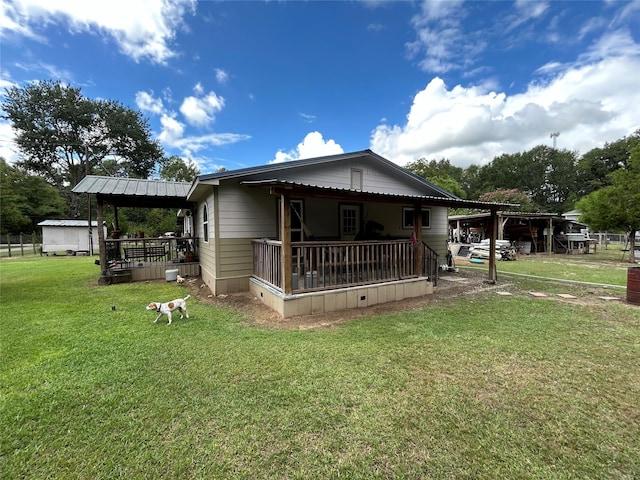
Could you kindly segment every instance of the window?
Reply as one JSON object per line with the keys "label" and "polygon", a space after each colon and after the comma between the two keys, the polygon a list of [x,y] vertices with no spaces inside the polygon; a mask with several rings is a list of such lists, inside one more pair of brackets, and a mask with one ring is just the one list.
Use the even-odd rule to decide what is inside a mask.
{"label": "window", "polygon": [[340,239],[344,241],[350,241],[354,240],[360,229],[360,222],[361,214],[360,216],[361,207],[358,205],[342,204],[339,206],[340,216]]}
{"label": "window", "polygon": [[[413,225],[414,207],[402,207],[402,221],[403,229],[413,229]],[[430,209],[424,209],[424,207],[421,211],[422,215],[422,228],[430,228]]]}
{"label": "window", "polygon": [[359,168],[351,168],[351,189],[353,190],[362,191],[363,187],[363,170]]}
{"label": "window", "polygon": [[203,240],[206,242],[210,241],[209,240],[208,223],[208,209],[206,204],[207,203],[203,204],[203,216],[202,214],[203,222]]}

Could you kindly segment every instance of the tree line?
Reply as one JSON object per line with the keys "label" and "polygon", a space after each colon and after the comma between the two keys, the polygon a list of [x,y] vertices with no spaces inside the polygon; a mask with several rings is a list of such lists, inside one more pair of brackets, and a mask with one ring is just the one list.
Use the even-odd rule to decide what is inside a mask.
{"label": "tree line", "polygon": [[[192,181],[200,173],[194,163],[175,156],[167,157],[158,142],[152,139],[148,120],[140,113],[113,100],[91,99],[84,96],[80,89],[60,82],[38,81],[25,86],[6,89],[2,105],[2,118],[10,120],[21,157],[13,166],[0,158],[1,233],[30,233],[43,218],[88,218],[88,205],[70,190],[87,174],[143,178],[155,176],[165,180]],[[559,213],[578,208],[583,214],[583,220],[595,229],[633,233],[640,230],[640,129],[630,135],[580,155],[576,152],[539,145],[527,151],[500,155],[484,166],[455,167],[448,159],[434,160],[420,159],[407,165],[407,169],[464,199],[518,203],[521,211]],[[121,228],[147,231],[152,235],[174,229],[176,212],[133,208],[122,210]]]}

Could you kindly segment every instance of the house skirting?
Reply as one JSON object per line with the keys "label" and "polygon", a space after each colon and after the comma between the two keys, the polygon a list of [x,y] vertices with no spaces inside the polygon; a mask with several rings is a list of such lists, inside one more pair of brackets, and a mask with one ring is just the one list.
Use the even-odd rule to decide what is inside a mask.
{"label": "house skirting", "polygon": [[346,309],[364,307],[421,296],[433,293],[433,284],[424,277],[415,278],[383,283],[291,295],[286,295],[253,276],[250,280],[250,292],[265,304],[277,312],[284,318],[300,315],[319,314]]}

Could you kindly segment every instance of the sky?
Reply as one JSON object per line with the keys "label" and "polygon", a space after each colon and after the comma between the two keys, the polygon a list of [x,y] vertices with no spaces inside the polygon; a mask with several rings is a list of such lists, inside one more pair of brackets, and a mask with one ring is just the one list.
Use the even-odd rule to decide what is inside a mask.
{"label": "sky", "polygon": [[[339,1],[51,0],[0,0],[0,91],[40,80],[58,80],[80,88],[87,98],[116,100],[126,106],[141,111],[167,156],[174,155],[196,162],[202,174],[285,161],[369,149],[402,166],[419,159],[448,160],[455,166],[485,165],[499,155],[526,151],[541,144],[582,153],[629,135],[640,128],[640,1],[387,1],[381,0]],[[10,123],[0,119],[0,155],[12,162],[19,158]]]}

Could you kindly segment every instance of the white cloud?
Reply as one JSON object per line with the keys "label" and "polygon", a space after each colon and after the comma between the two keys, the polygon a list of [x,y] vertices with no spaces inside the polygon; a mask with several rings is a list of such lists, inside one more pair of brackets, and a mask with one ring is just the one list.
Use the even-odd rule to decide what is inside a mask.
{"label": "white cloud", "polygon": [[229,78],[229,73],[222,69],[217,68],[216,70],[215,68],[216,79],[219,84],[224,85],[228,82]]}
{"label": "white cloud", "polygon": [[557,147],[583,153],[595,147],[630,134],[640,126],[640,119],[635,106],[640,104],[637,74],[640,69],[640,56],[611,58],[592,63],[569,67],[545,83],[531,83],[524,93],[509,96],[479,87],[463,87],[459,85],[449,89],[440,78],[435,78],[420,92],[416,95],[404,125],[380,125],[372,132],[371,149],[401,165],[422,157],[433,159],[447,158],[455,165],[466,168],[471,164],[485,164],[500,154],[524,151],[541,144],[551,144],[549,137],[551,132],[560,131]]}
{"label": "white cloud", "polygon": [[10,4],[4,1],[0,15],[0,27],[3,35],[22,36],[45,41],[39,34],[39,29],[50,23],[63,24],[73,33],[87,32],[104,34],[114,39],[123,53],[138,62],[147,59],[155,63],[164,64],[177,53],[172,50],[171,44],[175,37],[177,30],[183,27],[183,18],[188,12],[195,13],[196,0],[116,0],[95,2],[82,0],[15,0]]}
{"label": "white cloud", "polygon": [[331,139],[325,141],[321,133],[315,131],[307,134],[301,143],[297,145],[296,149],[287,152],[280,150],[276,153],[275,158],[270,163],[279,163],[289,161],[330,155],[344,153],[341,146]]}
{"label": "white cloud", "polygon": [[162,130],[157,139],[162,143],[172,147],[177,146],[184,136],[185,125],[177,120],[173,117],[166,113],[161,115],[160,122]]}
{"label": "white cloud", "polygon": [[183,115],[189,124],[199,126],[206,126],[213,122],[215,118],[215,114],[222,110],[225,104],[224,98],[217,95],[212,91],[202,97],[203,91],[202,87],[199,83],[194,90],[198,96],[192,96],[186,97],[180,107],[180,111]]}
{"label": "white cloud", "polygon": [[136,97],[135,98],[137,107],[143,112],[152,113],[158,115],[162,114],[164,110],[162,99],[154,98],[152,93],[141,91],[136,93]]}

